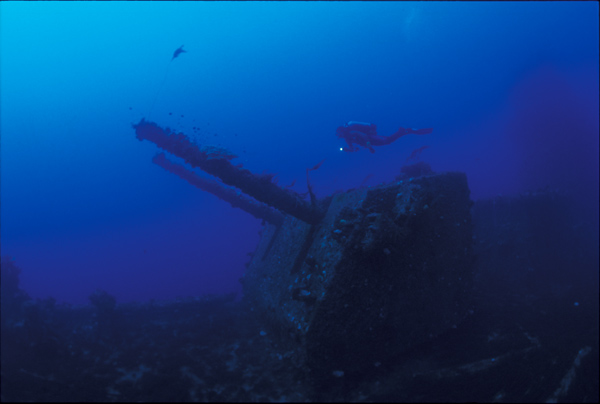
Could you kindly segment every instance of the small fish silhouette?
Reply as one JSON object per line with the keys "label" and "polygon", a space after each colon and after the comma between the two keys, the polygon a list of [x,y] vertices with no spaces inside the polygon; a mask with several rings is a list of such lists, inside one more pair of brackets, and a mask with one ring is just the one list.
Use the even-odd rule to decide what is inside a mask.
{"label": "small fish silhouette", "polygon": [[182,46],[175,50],[173,55],[172,60],[179,56],[181,53],[185,53],[188,51],[183,50],[183,46],[185,45],[182,45]]}
{"label": "small fish silhouette", "polygon": [[325,160],[324,158],[323,160],[322,160],[314,166],[313,167],[308,169],[309,170],[316,170],[322,165]]}
{"label": "small fish silhouette", "polygon": [[423,150],[427,149],[430,146],[426,145],[414,150],[411,154],[406,160],[407,161],[419,157]]}

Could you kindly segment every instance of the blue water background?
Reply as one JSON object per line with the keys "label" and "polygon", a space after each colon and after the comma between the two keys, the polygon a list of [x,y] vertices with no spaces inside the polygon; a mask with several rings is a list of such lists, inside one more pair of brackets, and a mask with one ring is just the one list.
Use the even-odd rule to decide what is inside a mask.
{"label": "blue water background", "polygon": [[[366,186],[393,180],[413,150],[428,144],[420,158],[437,171],[465,171],[474,200],[548,187],[572,192],[582,219],[598,228],[598,2],[321,2],[2,2],[0,6],[1,254],[11,256],[22,270],[21,285],[33,298],[52,296],[61,301],[81,303],[98,287],[114,294],[119,302],[242,291],[238,281],[259,239],[260,221],[167,172],[150,161],[158,149],[153,143],[138,141],[130,125],[144,117],[188,134],[203,145],[223,146],[239,156],[234,161],[255,172],[278,173],[280,186],[297,180],[293,190],[306,192],[306,169],[325,159],[324,164],[310,175],[317,196],[358,187],[369,174]],[[432,135],[405,137],[375,152],[341,153],[342,142],[334,136],[336,127],[351,120],[377,123],[380,135],[391,135],[399,127],[434,127]],[[187,52],[170,62],[174,50],[183,44]]]}

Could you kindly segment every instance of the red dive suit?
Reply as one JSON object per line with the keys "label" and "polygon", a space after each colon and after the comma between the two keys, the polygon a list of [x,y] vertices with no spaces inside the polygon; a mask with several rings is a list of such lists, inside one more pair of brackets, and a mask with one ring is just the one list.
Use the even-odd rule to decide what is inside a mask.
{"label": "red dive suit", "polygon": [[410,134],[424,135],[432,132],[433,128],[418,129],[406,128],[400,127],[397,132],[389,136],[383,136],[377,135],[377,130],[376,125],[367,123],[351,121],[337,128],[336,133],[337,136],[344,139],[348,145],[348,148],[342,148],[343,151],[350,152],[354,152],[360,150],[354,144],[367,148],[373,154],[375,151],[372,146],[378,146],[387,145],[393,142],[403,136]]}

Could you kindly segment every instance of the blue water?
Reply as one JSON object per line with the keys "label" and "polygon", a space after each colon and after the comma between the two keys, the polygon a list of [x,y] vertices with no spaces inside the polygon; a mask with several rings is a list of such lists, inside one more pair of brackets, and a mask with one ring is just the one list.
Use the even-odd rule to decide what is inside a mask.
{"label": "blue water", "polygon": [[[465,171],[474,200],[547,187],[568,191],[574,195],[583,217],[598,229],[598,2],[308,2],[165,2],[73,2],[0,3],[1,218],[2,255],[12,256],[21,270],[21,287],[34,298],[52,296],[62,302],[83,303],[95,289],[107,290],[120,302],[170,298],[208,293],[242,292],[238,280],[259,239],[260,221],[181,180],[150,162],[158,147],[136,139],[131,124],[145,118],[186,133],[201,144],[223,147],[240,156],[234,161],[255,172],[277,173],[282,186],[297,180],[293,190],[306,192],[305,170],[326,159],[310,176],[317,197],[359,186],[369,174],[366,186],[393,180],[414,149],[426,146],[419,158],[437,171]],[[404,137],[390,145],[377,148],[376,152],[343,153],[334,129],[348,121],[376,122],[380,135],[391,135],[398,127],[435,128],[431,135]],[[171,62],[173,52],[183,44],[186,51]]]}

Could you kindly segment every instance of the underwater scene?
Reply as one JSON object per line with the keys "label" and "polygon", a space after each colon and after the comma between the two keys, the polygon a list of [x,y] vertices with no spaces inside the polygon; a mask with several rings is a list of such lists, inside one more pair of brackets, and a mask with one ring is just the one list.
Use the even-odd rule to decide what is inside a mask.
{"label": "underwater scene", "polygon": [[19,2],[0,2],[0,88],[1,402],[97,402],[258,402],[599,402],[599,4],[595,2]]}

